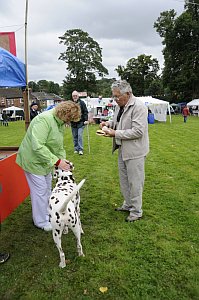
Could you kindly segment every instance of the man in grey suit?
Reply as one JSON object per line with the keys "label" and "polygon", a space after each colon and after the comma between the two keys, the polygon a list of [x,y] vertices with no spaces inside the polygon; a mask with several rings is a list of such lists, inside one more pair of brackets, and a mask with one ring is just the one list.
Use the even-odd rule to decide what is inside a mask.
{"label": "man in grey suit", "polygon": [[[120,186],[124,201],[122,206],[115,209],[117,211],[129,211],[130,213],[126,220],[128,222],[133,222],[140,219],[142,216],[142,195],[144,186],[145,174],[144,166],[145,164],[145,158],[149,150],[148,125],[148,111],[146,106],[132,94],[132,90],[130,84],[124,80],[118,80],[113,83],[111,87],[112,91],[112,96],[118,105],[115,110],[113,121],[103,122],[99,126],[105,131],[107,136],[113,137],[113,152],[118,148],[118,164],[120,180]],[[103,128],[105,125],[109,128]]]}

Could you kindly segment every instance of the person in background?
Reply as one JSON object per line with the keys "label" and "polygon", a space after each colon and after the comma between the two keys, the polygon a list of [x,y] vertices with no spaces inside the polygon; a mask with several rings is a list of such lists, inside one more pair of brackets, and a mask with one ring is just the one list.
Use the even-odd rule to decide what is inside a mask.
{"label": "person in background", "polygon": [[33,102],[30,107],[30,121],[32,121],[32,119],[38,115],[38,104],[34,102]]}
{"label": "person in background", "polygon": [[74,147],[74,153],[79,153],[79,155],[83,155],[83,131],[85,127],[88,123],[88,111],[85,102],[80,99],[79,98],[79,94],[77,91],[73,91],[72,94],[72,101],[76,103],[80,106],[81,110],[81,119],[77,122],[71,122],[71,126],[73,139]]}
{"label": "person in background", "polygon": [[5,111],[3,111],[2,114],[2,121],[3,119],[2,123],[4,126],[8,126],[8,117]]}
{"label": "person in background", "polygon": [[108,112],[108,120],[112,120],[113,116],[113,109],[109,109]]}
{"label": "person in background", "polygon": [[190,113],[189,114],[189,110],[187,106],[188,105],[185,105],[182,111],[182,114],[184,119],[184,123],[188,122],[187,121],[188,116]]}
{"label": "person in background", "polygon": [[0,253],[0,264],[1,264],[7,261],[8,260],[10,256],[9,253]]}
{"label": "person in background", "polygon": [[192,115],[193,114],[193,110],[191,106],[189,108],[189,115]]}
{"label": "person in background", "polygon": [[18,151],[16,162],[24,171],[30,189],[30,193],[32,208],[32,212],[33,222],[35,226],[49,232],[52,228],[49,221],[48,208],[48,203],[52,187],[52,171],[55,165],[59,168],[66,171],[70,170],[70,166],[68,162],[65,158],[66,154],[64,149],[63,142],[64,133],[66,125],[73,121],[77,123],[80,118],[81,113],[79,105],[78,105],[71,101],[65,101],[56,106],[55,108],[44,112],[33,119],[30,124]]}
{"label": "person in background", "polygon": [[[127,222],[133,222],[140,219],[143,213],[142,208],[142,198],[145,176],[145,172],[144,168],[145,162],[145,158],[149,150],[148,125],[147,117],[148,113],[147,107],[138,99],[132,94],[132,90],[130,84],[124,80],[118,80],[113,83],[111,87],[112,91],[112,96],[118,105],[115,110],[114,116],[112,121],[101,122],[100,127],[105,131],[107,136],[113,137],[113,152],[118,148],[118,164],[120,180],[120,187],[124,200],[122,206],[115,209],[117,211],[128,211],[129,215],[126,219]],[[106,125],[108,128],[102,128]]]}
{"label": "person in background", "polygon": [[97,116],[101,117],[102,115],[102,110],[100,108],[97,113]]}
{"label": "person in background", "polygon": [[103,116],[108,116],[108,112],[110,112],[105,108],[103,111]]}

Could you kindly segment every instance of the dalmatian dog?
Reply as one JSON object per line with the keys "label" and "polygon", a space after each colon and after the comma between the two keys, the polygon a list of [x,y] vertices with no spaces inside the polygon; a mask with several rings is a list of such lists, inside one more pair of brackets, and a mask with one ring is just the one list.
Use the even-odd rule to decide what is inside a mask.
{"label": "dalmatian dog", "polygon": [[84,256],[81,243],[81,234],[83,232],[80,220],[80,197],[79,190],[83,185],[86,179],[84,179],[77,185],[75,182],[72,171],[74,168],[72,163],[70,162],[71,167],[70,171],[64,171],[55,166],[55,168],[53,177],[57,179],[57,181],[49,200],[49,216],[50,222],[52,226],[52,232],[54,241],[58,249],[60,257],[60,262],[59,266],[62,268],[66,267],[65,255],[62,249],[61,241],[62,233],[68,233],[68,229],[71,229],[76,237],[78,254],[80,256]]}

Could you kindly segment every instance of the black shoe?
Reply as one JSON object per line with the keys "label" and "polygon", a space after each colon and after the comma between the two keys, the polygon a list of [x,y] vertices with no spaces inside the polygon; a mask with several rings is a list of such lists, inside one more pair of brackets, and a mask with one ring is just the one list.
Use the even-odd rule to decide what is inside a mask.
{"label": "black shoe", "polygon": [[9,259],[10,255],[7,253],[0,253],[0,264],[1,264],[5,262]]}

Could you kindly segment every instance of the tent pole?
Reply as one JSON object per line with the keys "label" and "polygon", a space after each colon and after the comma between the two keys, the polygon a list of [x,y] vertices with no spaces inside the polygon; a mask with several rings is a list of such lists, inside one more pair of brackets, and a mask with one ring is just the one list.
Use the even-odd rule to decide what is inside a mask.
{"label": "tent pole", "polygon": [[23,93],[24,106],[25,122],[25,130],[27,130],[30,123],[29,105],[29,95],[28,80],[28,76],[27,59],[27,24],[28,6],[28,0],[26,0],[25,20],[25,64],[26,82],[26,87]]}
{"label": "tent pole", "polygon": [[168,104],[168,109],[170,121],[170,124],[172,122],[171,117],[170,104]]}

